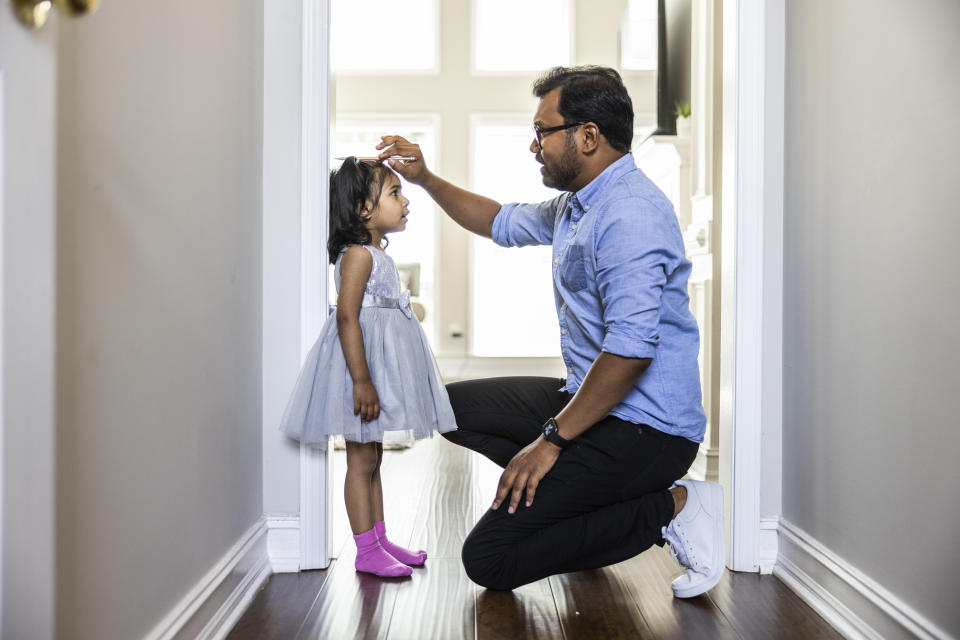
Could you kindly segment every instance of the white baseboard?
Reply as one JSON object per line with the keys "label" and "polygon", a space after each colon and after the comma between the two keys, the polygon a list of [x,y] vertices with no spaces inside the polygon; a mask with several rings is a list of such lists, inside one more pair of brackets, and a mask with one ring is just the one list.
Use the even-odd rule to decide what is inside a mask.
{"label": "white baseboard", "polygon": [[300,571],[300,519],[297,515],[287,517],[267,517],[268,534],[267,545],[269,561],[274,573],[294,573]]}
{"label": "white baseboard", "polygon": [[779,551],[778,546],[778,538],[779,518],[760,518],[759,548],[759,569],[761,574],[773,574]]}
{"label": "white baseboard", "polygon": [[489,357],[467,356],[460,354],[438,354],[436,359],[442,375],[446,379],[458,380],[505,376],[540,376],[564,378],[566,374],[562,359],[558,357]]}
{"label": "white baseboard", "polygon": [[253,599],[264,581],[268,579],[271,572],[267,551],[267,528],[265,518],[260,518],[162,620],[145,636],[149,640],[174,640],[192,638],[207,640],[218,640],[226,636]]}
{"label": "white baseboard", "polygon": [[949,640],[949,635],[893,594],[831,551],[810,535],[782,518],[779,524],[779,556],[773,573],[847,638],[863,639],[920,638],[931,640]]}

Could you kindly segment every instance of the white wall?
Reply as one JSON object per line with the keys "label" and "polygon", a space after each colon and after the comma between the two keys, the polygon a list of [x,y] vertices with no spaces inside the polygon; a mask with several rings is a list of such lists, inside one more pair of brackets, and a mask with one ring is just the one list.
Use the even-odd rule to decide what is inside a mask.
{"label": "white wall", "polygon": [[262,514],[261,363],[261,264],[262,2],[229,0],[146,2],[105,2],[96,15],[60,25],[59,127],[57,535],[57,636],[65,638],[135,638],[150,630]]}
{"label": "white wall", "polygon": [[960,144],[960,72],[960,4],[953,0],[926,0],[906,3],[893,0],[793,0],[787,3],[785,170],[783,515],[791,522],[946,631],[960,635],[955,579],[960,565],[956,538],[960,528],[960,467],[955,460],[960,447],[960,373],[960,298],[956,295],[960,266],[957,173]]}

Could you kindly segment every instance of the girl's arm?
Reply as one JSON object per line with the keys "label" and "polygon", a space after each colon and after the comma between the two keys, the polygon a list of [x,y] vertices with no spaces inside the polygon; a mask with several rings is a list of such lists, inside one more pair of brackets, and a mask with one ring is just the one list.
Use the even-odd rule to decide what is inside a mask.
{"label": "girl's arm", "polygon": [[379,417],[380,409],[378,396],[372,382],[365,355],[362,331],[359,321],[359,314],[367,281],[372,269],[372,256],[363,246],[353,246],[348,249],[341,260],[341,283],[336,314],[340,343],[353,381],[354,415],[360,414],[362,421],[371,421]]}

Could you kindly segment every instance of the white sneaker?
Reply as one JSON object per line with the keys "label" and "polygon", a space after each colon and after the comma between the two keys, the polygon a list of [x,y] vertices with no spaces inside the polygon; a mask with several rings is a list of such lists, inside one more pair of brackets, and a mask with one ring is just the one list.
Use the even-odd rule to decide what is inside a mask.
{"label": "white sneaker", "polygon": [[683,479],[676,482],[687,489],[686,503],[678,515],[667,526],[662,528],[662,535],[670,547],[671,553],[688,571],[673,581],[672,586],[675,596],[679,598],[690,598],[706,592],[718,583],[724,572],[725,549],[723,515],[723,490],[717,483]]}

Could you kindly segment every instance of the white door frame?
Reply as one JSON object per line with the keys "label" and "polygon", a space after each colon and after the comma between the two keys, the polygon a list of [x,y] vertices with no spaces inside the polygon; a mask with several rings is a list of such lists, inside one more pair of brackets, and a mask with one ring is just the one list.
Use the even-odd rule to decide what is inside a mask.
{"label": "white door frame", "polygon": [[[315,340],[329,312],[327,281],[328,191],[331,78],[329,55],[330,4],[324,0],[303,0],[302,114],[301,185],[302,198],[301,255],[301,352],[305,355]],[[301,569],[324,568],[329,565],[329,451],[300,446],[300,527]]]}
{"label": "white door frame", "polygon": [[[737,571],[757,571],[761,565],[761,518],[780,515],[780,452],[763,449],[765,437],[778,444],[781,430],[782,318],[783,118],[784,43],[783,0],[768,4],[761,0],[727,0],[723,5],[723,185],[721,326],[721,475],[728,490],[728,566]],[[301,347],[311,341],[326,314],[327,157],[331,91],[328,64],[329,8],[323,0],[301,0],[304,18],[302,36],[302,94],[301,239]],[[300,459],[301,568],[327,566],[328,548],[327,456],[302,449]],[[774,504],[776,513],[762,513],[765,505]]]}
{"label": "white door frame", "polygon": [[782,375],[783,100],[785,25],[783,0],[728,0],[723,3],[723,131],[722,200],[720,476],[727,490],[728,567],[738,571],[769,571],[776,556],[776,540],[762,540],[761,523],[779,517],[781,481],[780,451]]}

